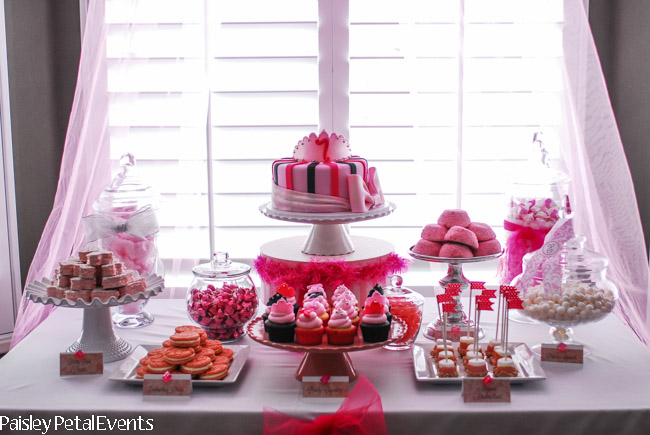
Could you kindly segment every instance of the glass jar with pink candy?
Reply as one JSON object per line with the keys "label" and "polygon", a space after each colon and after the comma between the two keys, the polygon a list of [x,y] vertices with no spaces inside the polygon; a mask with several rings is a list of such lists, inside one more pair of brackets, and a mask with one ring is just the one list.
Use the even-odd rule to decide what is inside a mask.
{"label": "glass jar with pink candy", "polygon": [[231,261],[227,252],[215,252],[211,262],[198,265],[192,269],[194,278],[187,292],[186,299],[186,305],[190,319],[205,330],[209,339],[216,339],[226,342],[231,342],[241,339],[245,334],[245,326],[254,316],[257,310],[258,304],[257,290],[250,276],[251,267],[245,264]]}

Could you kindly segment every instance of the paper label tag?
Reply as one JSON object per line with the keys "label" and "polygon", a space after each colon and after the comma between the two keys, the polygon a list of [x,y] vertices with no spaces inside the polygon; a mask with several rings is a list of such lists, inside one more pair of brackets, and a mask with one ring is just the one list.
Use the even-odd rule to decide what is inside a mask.
{"label": "paper label tag", "polygon": [[474,402],[510,402],[510,381],[507,379],[500,379],[496,378],[491,380],[489,384],[484,382],[483,378],[477,378],[463,378],[462,385],[462,392],[463,398],[465,403]]}
{"label": "paper label tag", "polygon": [[60,353],[60,376],[88,375],[99,374],[103,374],[103,352],[89,353],[78,352],[76,353]]}
{"label": "paper label tag", "polygon": [[583,364],[583,346],[575,344],[565,344],[561,347],[554,343],[542,343],[541,352],[541,361],[552,362],[557,362],[577,364]]}
{"label": "paper label tag", "polygon": [[302,381],[302,397],[347,397],[349,392],[349,377],[345,376],[324,376],[320,377],[316,376],[303,376]]}
{"label": "paper label tag", "polygon": [[166,381],[163,375],[149,374],[144,376],[143,385],[143,395],[145,399],[163,399],[167,398],[180,399],[189,399],[192,390],[191,375],[187,374],[177,374],[171,375],[170,379]]}

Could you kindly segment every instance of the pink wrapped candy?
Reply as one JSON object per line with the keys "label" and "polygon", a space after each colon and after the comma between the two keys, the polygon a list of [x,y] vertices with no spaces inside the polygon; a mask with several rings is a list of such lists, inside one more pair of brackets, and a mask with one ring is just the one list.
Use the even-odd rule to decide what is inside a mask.
{"label": "pink wrapped candy", "polygon": [[244,325],[255,315],[258,305],[258,301],[255,287],[247,288],[225,283],[222,288],[216,288],[210,284],[204,289],[193,288],[188,295],[187,307],[190,318],[205,330],[209,339],[228,340],[234,340],[244,335]]}
{"label": "pink wrapped candy", "polygon": [[472,258],[474,255],[472,251],[469,247],[465,245],[452,242],[446,242],[441,248],[439,254],[440,257],[451,258]]}
{"label": "pink wrapped candy", "polygon": [[421,238],[433,242],[443,242],[447,229],[446,227],[438,224],[427,224],[423,229],[421,234]]}
{"label": "pink wrapped candy", "polygon": [[471,222],[467,212],[463,210],[459,209],[452,209],[448,210],[444,210],[438,219],[438,224],[442,225],[448,228],[455,226],[459,226],[464,228],[468,227]]}
{"label": "pink wrapped candy", "polygon": [[479,245],[478,243],[477,237],[473,232],[466,228],[458,226],[453,226],[448,231],[445,236],[445,242],[454,242],[463,244],[475,249],[477,249]]}

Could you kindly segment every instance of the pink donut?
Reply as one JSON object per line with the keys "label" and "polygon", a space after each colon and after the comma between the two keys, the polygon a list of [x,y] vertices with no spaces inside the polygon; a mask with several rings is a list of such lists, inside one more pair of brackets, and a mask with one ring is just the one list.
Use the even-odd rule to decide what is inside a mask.
{"label": "pink donut", "polygon": [[438,224],[442,225],[448,228],[455,226],[459,226],[465,228],[471,223],[471,221],[468,215],[464,210],[457,209],[444,210],[438,219]]}
{"label": "pink donut", "polygon": [[489,225],[483,223],[475,222],[471,222],[467,228],[475,234],[479,242],[495,239],[496,235]]}
{"label": "pink donut", "polygon": [[445,240],[444,238],[447,231],[447,228],[441,225],[437,224],[427,224],[423,229],[421,234],[421,238],[429,241],[436,242],[442,242]]}
{"label": "pink donut", "polygon": [[442,244],[440,243],[423,239],[420,239],[412,249],[415,253],[428,256],[437,257],[441,248]]}
{"label": "pink donut", "polygon": [[469,229],[458,226],[454,226],[449,229],[444,238],[446,242],[452,242],[461,243],[469,246],[472,248],[476,249],[479,247],[479,243],[475,234],[471,231]]}
{"label": "pink donut", "polygon": [[474,255],[478,257],[479,256],[483,256],[495,254],[501,252],[501,245],[497,239],[487,240],[488,241],[479,242],[478,247],[474,251]]}
{"label": "pink donut", "polygon": [[452,242],[448,242],[443,244],[439,252],[439,257],[452,258],[471,258],[474,256],[471,249],[465,245]]}

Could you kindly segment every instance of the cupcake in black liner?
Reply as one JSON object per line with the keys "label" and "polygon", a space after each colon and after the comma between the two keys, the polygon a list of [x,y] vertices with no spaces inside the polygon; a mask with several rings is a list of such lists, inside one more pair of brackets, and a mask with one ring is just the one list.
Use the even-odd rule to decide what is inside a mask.
{"label": "cupcake in black liner", "polygon": [[264,322],[264,328],[265,332],[269,332],[266,329],[266,325],[265,323],[269,316],[270,311],[272,305],[282,299],[287,300],[279,293],[275,293],[274,295],[270,297],[266,305],[266,309],[264,313],[262,314],[262,318]]}
{"label": "cupcake in black liner", "polygon": [[387,341],[390,333],[390,322],[388,322],[384,307],[378,300],[372,300],[370,303],[365,305],[365,308],[361,318],[360,326],[364,342],[369,343],[374,343]]}
{"label": "cupcake in black liner", "polygon": [[295,292],[294,288],[289,286],[285,282],[283,284],[276,288],[276,292],[282,295],[286,299],[289,304],[293,306],[294,311],[294,315],[297,315],[300,306],[297,301],[295,296]]}
{"label": "cupcake in black liner", "polygon": [[293,310],[293,306],[288,303],[285,299],[281,299],[273,305],[272,304],[268,319],[265,322],[265,327],[270,341],[280,343],[290,343],[294,341],[294,330],[296,326],[295,315]]}
{"label": "cupcake in black liner", "polygon": [[370,301],[376,300],[383,305],[386,316],[389,323],[392,323],[392,314],[390,311],[390,306],[388,300],[384,295],[383,289],[378,283],[369,293],[365,303],[366,307]]}

